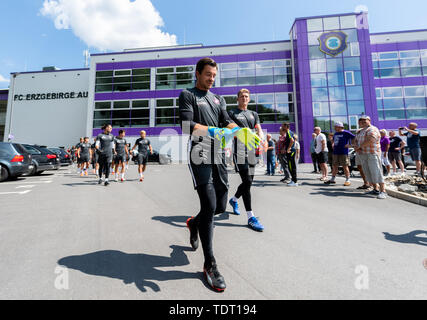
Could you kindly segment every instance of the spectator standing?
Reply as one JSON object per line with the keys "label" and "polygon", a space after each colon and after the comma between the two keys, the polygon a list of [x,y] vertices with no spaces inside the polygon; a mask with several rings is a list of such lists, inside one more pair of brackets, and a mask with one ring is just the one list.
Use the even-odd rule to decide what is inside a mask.
{"label": "spectator standing", "polygon": [[290,174],[288,168],[286,156],[287,149],[285,144],[286,140],[286,133],[282,125],[279,131],[280,135],[278,140],[277,147],[278,150],[277,155],[279,161],[281,165],[284,176],[285,177],[279,181],[281,182],[288,183],[290,179]]}
{"label": "spectator standing", "polygon": [[[416,171],[415,175],[420,175],[421,171],[421,158],[420,135],[420,130],[417,129],[418,125],[415,123],[410,123],[407,127],[403,127],[399,128],[399,135],[402,136],[406,136],[407,138],[407,143],[410,153],[412,160],[415,162],[416,166]],[[407,132],[403,133],[403,131],[404,130]]]}
{"label": "spectator standing", "polygon": [[333,162],[332,164],[333,160],[332,158],[333,152],[333,145],[334,133],[330,132],[329,134],[328,132],[327,147],[329,152],[328,153],[328,163],[331,169],[331,173],[332,172]]}
{"label": "spectator standing", "polygon": [[397,174],[397,165],[398,165],[401,171],[401,175],[405,173],[404,165],[402,161],[402,151],[404,148],[406,144],[400,137],[396,135],[394,130],[390,130],[389,134],[390,146],[388,154],[389,160],[391,163],[393,170],[393,175]]}
{"label": "spectator standing", "polygon": [[322,175],[320,179],[322,181],[326,181],[328,172],[327,166],[328,156],[327,138],[326,137],[321,131],[321,127],[316,127],[315,126],[314,131],[316,135],[316,150],[315,148],[317,161],[321,170]]}
{"label": "spectator standing", "polygon": [[313,132],[312,134],[312,138],[310,142],[310,152],[314,170],[313,171],[312,173],[319,173],[320,171],[320,167],[318,163],[317,164],[316,150],[315,152],[316,146],[316,137],[317,137],[316,133]]}
{"label": "spectator standing", "polygon": [[367,182],[371,184],[374,189],[367,194],[376,195],[378,199],[386,199],[385,186],[382,172],[380,139],[381,139],[379,130],[375,126],[371,125],[371,120],[369,116],[364,115],[359,118],[360,122],[359,123],[362,129],[359,132],[357,144],[358,144],[357,149],[360,155],[360,160]]}
{"label": "spectator standing", "polygon": [[267,174],[273,176],[275,172],[275,162],[276,164],[275,155],[275,145],[273,140],[272,139],[271,134],[267,134],[267,141],[268,145],[267,152]]}
{"label": "spectator standing", "polygon": [[339,167],[343,167],[344,172],[346,180],[345,181],[344,186],[351,186],[350,177],[350,172],[349,167],[350,163],[348,153],[349,148],[351,145],[351,141],[356,137],[350,132],[344,130],[344,126],[342,122],[336,122],[334,128],[335,126],[335,133],[333,136],[333,146],[332,157],[332,176],[330,180],[325,182],[325,184],[336,184],[335,178],[338,172]]}
{"label": "spectator standing", "polygon": [[385,165],[387,172],[386,176],[387,178],[390,174],[390,172],[391,166],[388,157],[388,153],[390,146],[390,141],[387,135],[387,131],[385,129],[381,129],[383,130],[380,130],[381,140],[380,139],[381,151],[381,160],[384,167]]}

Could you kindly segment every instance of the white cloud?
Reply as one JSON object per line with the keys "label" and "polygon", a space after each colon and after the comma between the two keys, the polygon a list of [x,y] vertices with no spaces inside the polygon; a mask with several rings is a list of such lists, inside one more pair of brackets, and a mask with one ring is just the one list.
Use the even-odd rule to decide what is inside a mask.
{"label": "white cloud", "polygon": [[0,83],[7,83],[5,82],[9,83],[10,80],[6,78],[0,74]]}
{"label": "white cloud", "polygon": [[160,29],[165,25],[159,13],[154,7],[150,0],[136,0],[131,2],[130,0],[44,0],[43,6],[40,10],[41,14],[52,19],[57,29],[72,29],[75,35],[88,45],[102,51],[107,50],[114,50],[118,51],[128,48],[133,48],[176,45],[177,41],[176,36],[165,32]]}

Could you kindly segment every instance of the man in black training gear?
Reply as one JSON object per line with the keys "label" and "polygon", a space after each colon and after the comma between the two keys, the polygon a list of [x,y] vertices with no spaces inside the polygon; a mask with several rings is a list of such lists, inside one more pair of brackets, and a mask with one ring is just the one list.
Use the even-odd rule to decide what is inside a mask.
{"label": "man in black training gear", "polygon": [[102,128],[104,132],[98,135],[96,139],[96,148],[99,152],[99,179],[98,184],[102,184],[102,173],[105,177],[104,185],[107,186],[109,185],[109,180],[108,180],[110,172],[110,168],[113,156],[113,152],[115,152],[114,147],[114,135],[111,134],[112,126],[108,124],[103,126]]}
{"label": "man in black training gear", "polygon": [[146,133],[143,129],[140,132],[140,138],[137,139],[133,148],[132,149],[133,152],[135,148],[138,148],[137,163],[138,161],[138,172],[140,176],[140,181],[141,183],[144,179],[144,173],[146,169],[146,165],[148,161],[148,153],[153,154],[153,151],[150,140],[146,138]]}

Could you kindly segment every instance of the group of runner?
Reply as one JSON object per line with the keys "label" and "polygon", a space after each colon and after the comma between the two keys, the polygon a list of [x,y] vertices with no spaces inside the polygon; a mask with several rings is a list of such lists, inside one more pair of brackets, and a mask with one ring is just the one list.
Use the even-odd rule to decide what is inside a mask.
{"label": "group of runner", "polygon": [[77,163],[78,173],[82,176],[89,176],[90,165],[92,162],[93,173],[97,175],[98,179],[98,184],[104,183],[105,187],[110,184],[109,180],[110,172],[114,173],[116,182],[120,181],[124,183],[126,171],[128,170],[128,165],[132,155],[135,157],[138,165],[139,181],[143,182],[149,155],[154,153],[149,139],[146,138],[146,133],[144,130],[140,131],[140,138],[137,139],[132,149],[130,149],[131,144],[128,144],[125,138],[126,133],[125,130],[119,130],[118,135],[114,136],[112,132],[113,127],[109,124],[105,124],[102,128],[102,132],[95,138],[92,144],[89,141],[89,137],[80,138],[80,142],[74,147]]}

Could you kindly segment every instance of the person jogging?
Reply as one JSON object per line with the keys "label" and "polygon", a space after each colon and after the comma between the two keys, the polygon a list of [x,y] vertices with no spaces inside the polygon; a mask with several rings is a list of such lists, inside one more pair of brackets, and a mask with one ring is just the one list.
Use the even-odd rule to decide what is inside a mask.
{"label": "person jogging", "polygon": [[[233,145],[233,157],[236,171],[240,176],[242,182],[239,186],[234,196],[229,201],[235,215],[240,215],[240,212],[238,204],[238,199],[242,196],[248,219],[248,226],[255,231],[263,231],[264,227],[253,214],[251,196],[251,188],[255,173],[255,166],[257,162],[255,150],[249,151],[248,150],[245,145],[236,138],[234,138]],[[250,91],[247,89],[242,89],[237,93],[238,107],[229,111],[230,118],[241,128],[248,128],[255,131],[261,140],[265,140],[257,112],[249,110],[247,108],[250,101]]]}
{"label": "person jogging", "polygon": [[123,130],[119,130],[119,134],[115,139],[115,146],[116,154],[114,158],[115,168],[115,181],[117,182],[119,178],[118,176],[119,174],[119,167],[121,167],[121,173],[120,171],[121,176],[120,178],[121,182],[125,181],[125,164],[127,160],[129,153],[127,146],[127,142],[125,138],[125,131]]}
{"label": "person jogging", "polygon": [[90,166],[90,160],[92,155],[92,151],[90,142],[88,137],[85,137],[83,143],[80,143],[77,152],[78,159],[80,160],[81,166],[81,171],[80,176],[88,176],[88,170]]}
{"label": "person jogging", "polygon": [[150,140],[146,139],[146,133],[143,129],[140,132],[140,138],[137,139],[134,146],[132,149],[133,152],[136,148],[138,148],[137,152],[138,172],[140,176],[139,182],[140,181],[141,183],[144,179],[144,175],[146,168],[146,167],[148,160],[148,152],[153,155],[153,151]]}
{"label": "person jogging", "polygon": [[103,126],[102,128],[104,132],[98,135],[96,141],[96,148],[99,152],[99,179],[98,184],[101,184],[103,182],[102,177],[103,173],[105,178],[104,185],[107,186],[109,185],[109,181],[110,167],[112,161],[114,149],[114,137],[111,133],[112,129],[112,126],[108,124]]}
{"label": "person jogging", "polygon": [[82,169],[82,164],[80,158],[78,156],[78,151],[81,145],[84,141],[84,137],[81,137],[79,140],[79,141],[74,148],[74,152],[77,164],[77,173],[80,174],[81,174],[83,170]]}
{"label": "person jogging", "polygon": [[200,236],[204,257],[204,264],[203,268],[205,277],[209,285],[216,291],[224,291],[226,287],[224,278],[219,272],[212,248],[213,236],[213,218],[215,213],[222,213],[226,209],[228,190],[228,177],[224,154],[223,150],[228,142],[236,135],[250,147],[254,149],[259,143],[259,139],[247,128],[239,128],[232,120],[226,110],[225,99],[208,91],[213,86],[218,69],[216,62],[209,58],[203,58],[196,64],[196,87],[182,91],[179,97],[179,108],[180,122],[183,133],[190,135],[188,150],[189,167],[194,187],[197,191],[200,202],[200,211],[196,217],[192,217],[187,220],[187,226],[190,231],[190,243],[195,251],[198,247],[198,236]]}

